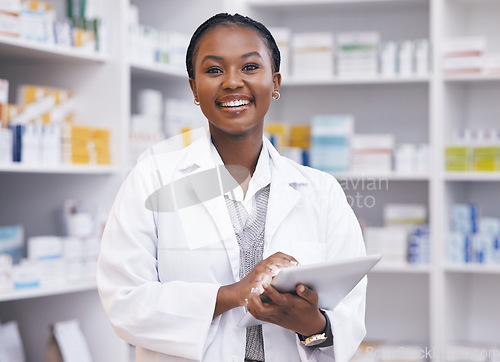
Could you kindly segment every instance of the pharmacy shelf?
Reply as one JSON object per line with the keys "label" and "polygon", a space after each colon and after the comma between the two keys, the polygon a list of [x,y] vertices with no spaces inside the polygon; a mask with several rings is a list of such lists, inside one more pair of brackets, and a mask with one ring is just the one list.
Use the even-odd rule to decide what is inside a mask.
{"label": "pharmacy shelf", "polygon": [[461,75],[448,75],[443,78],[447,82],[459,82],[470,83],[493,82],[500,82],[500,74],[465,74]]}
{"label": "pharmacy shelf", "polygon": [[446,172],[444,177],[446,181],[473,181],[471,182],[479,181],[479,182],[483,181],[500,182],[500,172]]}
{"label": "pharmacy shelf", "polygon": [[48,166],[36,165],[14,164],[5,164],[0,166],[0,173],[25,173],[48,174],[76,174],[80,175],[87,174],[91,175],[108,174],[114,174],[119,172],[119,167],[114,165],[70,165]]}
{"label": "pharmacy shelf", "polygon": [[460,265],[447,265],[444,270],[449,273],[463,273],[468,274],[466,273],[475,274],[500,274],[500,265],[492,265],[470,264],[464,264]]}
{"label": "pharmacy shelf", "polygon": [[173,68],[167,65],[161,64],[143,64],[132,62],[130,65],[132,75],[136,76],[147,77],[151,77],[158,78],[158,76],[168,79],[174,78],[187,80],[188,75],[186,71]]}
{"label": "pharmacy shelf", "polygon": [[480,5],[480,6],[487,5],[496,5],[498,4],[498,0],[444,0],[447,2],[456,4],[469,5],[475,6]]}
{"label": "pharmacy shelf", "polygon": [[375,179],[379,180],[400,181],[428,181],[430,178],[429,174],[423,174],[425,173],[417,174],[409,174],[390,172],[392,173],[378,173],[344,172],[335,172],[330,174],[339,179],[367,179],[371,180]]}
{"label": "pharmacy shelf", "polygon": [[0,302],[10,301],[15,300],[19,300],[42,297],[66,294],[92,290],[96,289],[96,283],[94,278],[88,280],[77,282],[71,284],[67,284],[55,286],[23,289],[6,291],[0,291]]}
{"label": "pharmacy shelf", "polygon": [[430,265],[404,264],[397,264],[385,263],[382,261],[374,267],[371,273],[384,274],[390,273],[397,274],[430,274]]}
{"label": "pharmacy shelf", "polygon": [[277,0],[273,1],[265,0],[251,0],[246,2],[251,7],[268,9],[299,8],[306,8],[322,6],[339,6],[344,5],[348,6],[353,5],[367,5],[388,3],[392,5],[397,4],[407,5],[410,4],[428,3],[428,0],[308,0]]}
{"label": "pharmacy shelf", "polygon": [[63,59],[88,62],[88,61],[101,63],[108,61],[109,57],[105,54],[90,52],[86,50],[75,48],[65,48],[43,43],[39,43],[32,41],[28,41],[21,39],[0,36],[0,59],[25,59],[28,57],[34,60],[59,60]]}
{"label": "pharmacy shelf", "polygon": [[285,87],[298,86],[325,86],[346,85],[350,85],[389,84],[402,84],[425,83],[429,83],[431,78],[428,76],[414,77],[416,76],[402,77],[383,77],[379,76],[366,78],[349,78],[327,77],[311,79],[305,78],[296,78],[284,76],[281,86]]}

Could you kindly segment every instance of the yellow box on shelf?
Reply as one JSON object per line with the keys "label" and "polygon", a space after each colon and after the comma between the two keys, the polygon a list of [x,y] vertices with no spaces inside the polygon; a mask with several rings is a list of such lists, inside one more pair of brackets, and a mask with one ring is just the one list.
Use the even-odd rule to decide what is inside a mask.
{"label": "yellow box on shelf", "polygon": [[311,129],[310,125],[294,125],[290,127],[289,143],[289,147],[295,147],[303,149],[310,149],[310,137]]}
{"label": "yellow box on shelf", "polygon": [[445,167],[446,171],[468,171],[472,168],[470,167],[471,161],[471,149],[466,146],[447,146],[445,149]]}
{"label": "yellow box on shelf", "polygon": [[264,129],[265,134],[268,136],[272,144],[279,150],[280,150],[288,144],[288,128],[286,123],[282,122],[271,122],[265,124]]}
{"label": "yellow box on shelf", "polygon": [[28,10],[37,11],[48,11],[53,9],[53,5],[49,2],[48,1],[32,0],[24,0],[22,1],[23,5],[23,8]]}
{"label": "yellow box on shelf", "polygon": [[473,151],[473,167],[474,171],[500,171],[500,146],[482,146],[480,147],[475,147]]}

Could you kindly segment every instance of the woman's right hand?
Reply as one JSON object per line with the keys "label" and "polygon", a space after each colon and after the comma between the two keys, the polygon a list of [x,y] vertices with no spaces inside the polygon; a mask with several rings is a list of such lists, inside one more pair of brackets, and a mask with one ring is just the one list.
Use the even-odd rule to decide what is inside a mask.
{"label": "woman's right hand", "polygon": [[218,292],[216,306],[214,313],[215,317],[233,308],[240,306],[246,306],[251,293],[258,291],[259,295],[263,293],[264,287],[270,284],[274,276],[278,274],[281,269],[299,265],[297,260],[291,256],[281,252],[277,252],[256,264],[254,268],[241,280],[233,284],[221,287]]}
{"label": "woman's right hand", "polygon": [[281,252],[278,252],[274,254],[256,264],[254,268],[242,279],[238,283],[233,284],[235,287],[234,291],[236,300],[239,306],[243,306],[247,304],[247,299],[252,292],[257,292],[261,295],[264,291],[264,285],[269,285],[274,277],[278,274],[281,269],[299,265],[298,264],[297,260],[291,256]]}

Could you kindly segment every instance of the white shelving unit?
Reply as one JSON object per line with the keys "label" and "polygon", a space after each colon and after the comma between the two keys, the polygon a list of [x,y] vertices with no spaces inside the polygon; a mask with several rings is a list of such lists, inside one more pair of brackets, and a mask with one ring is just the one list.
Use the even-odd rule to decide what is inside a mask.
{"label": "white shelving unit", "polygon": [[[103,15],[107,20],[109,35],[113,38],[107,54],[96,54],[4,37],[0,37],[0,78],[7,79],[10,84],[9,102],[16,102],[16,88],[22,84],[33,84],[68,89],[75,93],[75,105],[76,121],[85,124],[104,126],[112,128],[111,147],[113,166],[79,166],[67,165],[46,167],[21,164],[0,165],[1,198],[0,225],[23,224],[26,236],[59,234],[57,212],[66,199],[75,199],[98,205],[110,205],[123,178],[122,166],[125,128],[129,111],[123,105],[128,96],[128,68],[123,59],[124,48],[118,40],[122,40],[126,34],[125,21],[123,15],[127,5],[118,0],[104,2],[102,7]],[[128,361],[126,345],[115,334],[106,318],[99,299],[94,279],[60,286],[0,292],[0,321],[5,322],[11,320],[18,320],[27,360],[37,362],[43,361],[45,348],[49,340],[50,325],[58,321],[77,318],[90,346],[93,361]],[[65,14],[65,0],[54,0],[54,4],[59,18]]]}
{"label": "white shelving unit", "polygon": [[[191,98],[186,73],[161,66],[131,63],[127,57],[128,38],[127,10],[130,3],[138,5],[141,23],[162,30],[173,30],[191,34],[202,21],[220,11],[246,13],[269,26],[287,26],[294,32],[377,30],[384,40],[430,38],[433,48],[433,73],[428,77],[353,79],[326,78],[319,80],[284,78],[279,102],[273,102],[268,121],[308,122],[314,114],[354,114],[356,133],[395,133],[396,142],[430,143],[433,163],[430,174],[396,174],[341,173],[333,175],[345,183],[347,196],[374,197],[375,205],[353,205],[358,216],[370,225],[382,226],[382,208],[385,203],[404,202],[423,203],[429,207],[432,244],[432,262],[429,266],[378,265],[371,274],[367,308],[368,339],[400,344],[415,343],[432,349],[434,361],[445,361],[445,349],[448,344],[469,343],[493,344],[499,341],[500,316],[496,312],[500,303],[500,293],[491,286],[498,284],[500,270],[496,267],[446,265],[444,245],[448,231],[450,205],[455,202],[478,202],[484,209],[485,214],[500,217],[497,205],[500,201],[500,173],[452,173],[444,171],[444,149],[454,127],[498,127],[500,76],[446,76],[441,72],[439,55],[443,40],[449,36],[486,34],[491,41],[491,50],[500,52],[500,2],[490,0],[284,0],[280,1],[242,0],[191,1],[187,2],[143,0],[112,0],[102,3],[112,40],[108,55],[96,55],[38,45],[0,37],[0,78],[9,79],[13,92],[19,84],[37,84],[72,89],[77,96],[76,111],[80,120],[112,127],[112,167],[43,167],[23,165],[1,165],[0,170],[2,207],[0,211],[1,225],[24,224],[27,236],[58,233],[54,213],[66,198],[76,198],[90,202],[110,204],[127,171],[126,152],[130,115],[134,110],[137,91],[145,87],[161,90],[165,97]],[[115,336],[103,312],[93,282],[51,289],[0,293],[0,321],[18,319],[29,361],[42,361],[49,323],[68,318],[79,318],[92,350],[94,361],[128,361],[127,345]],[[64,0],[54,0],[59,14],[64,14]],[[364,188],[367,182],[380,182],[375,189]]]}

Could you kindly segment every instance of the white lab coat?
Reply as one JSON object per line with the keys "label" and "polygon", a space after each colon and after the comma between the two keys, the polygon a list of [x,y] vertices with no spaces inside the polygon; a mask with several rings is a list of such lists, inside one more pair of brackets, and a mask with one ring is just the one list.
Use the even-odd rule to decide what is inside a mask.
{"label": "white lab coat", "polygon": [[[148,210],[144,203],[160,186],[201,171],[215,168],[210,149],[210,138],[206,135],[185,148],[144,158],[131,172],[119,191],[104,231],[98,263],[97,278],[99,293],[106,312],[117,334],[126,341],[137,347],[137,362],[179,361],[244,361],[246,331],[236,325],[245,312],[245,307],[236,308],[212,319],[219,287],[239,281],[239,249],[224,199],[221,195],[206,201],[206,189],[193,184],[190,197],[197,197],[203,202],[171,212]],[[359,225],[338,182],[326,173],[299,165],[279,155],[268,140],[264,138],[270,155],[272,178],[265,230],[264,258],[280,251],[293,256],[302,264],[314,263],[366,255]],[[263,324],[263,332],[266,361],[275,362],[316,361],[347,362],[365,336],[364,318],[366,287],[366,277],[334,310],[328,311],[334,337],[334,346],[322,348],[303,347],[294,332],[272,324]]]}

